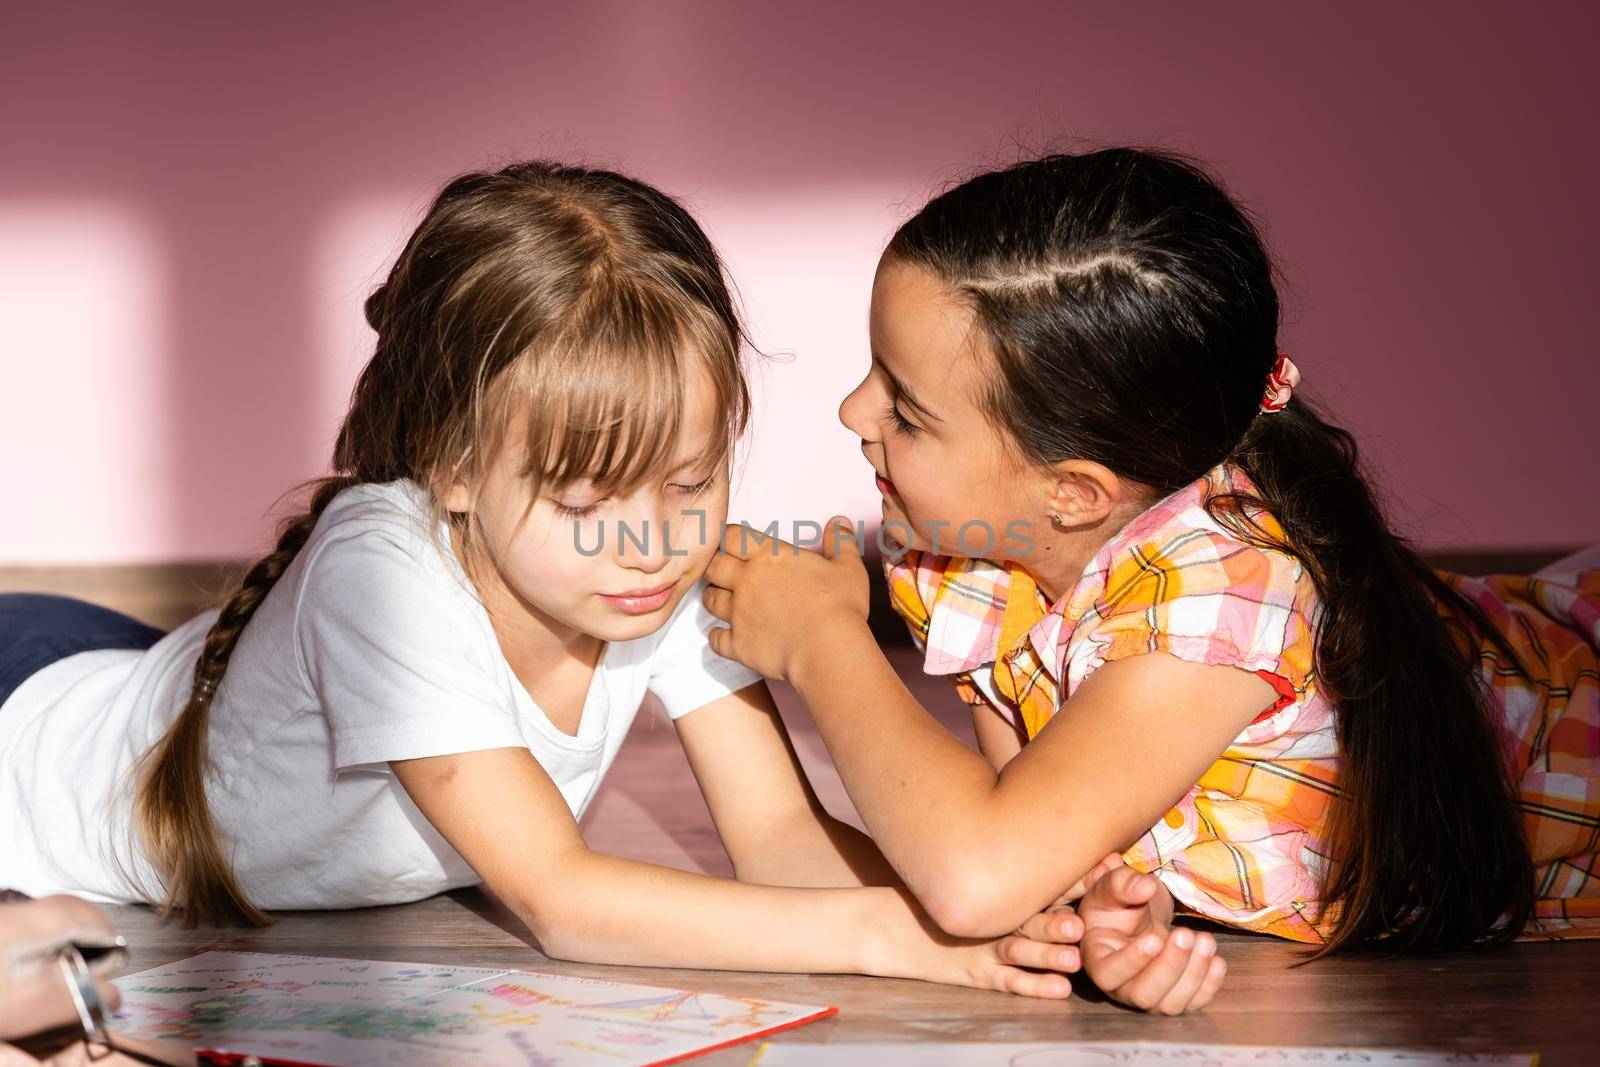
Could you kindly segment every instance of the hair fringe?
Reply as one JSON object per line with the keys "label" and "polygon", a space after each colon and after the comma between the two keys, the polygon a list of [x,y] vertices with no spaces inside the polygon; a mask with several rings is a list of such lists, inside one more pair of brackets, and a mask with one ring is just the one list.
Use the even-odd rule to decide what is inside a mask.
{"label": "hair fringe", "polygon": [[[441,491],[455,484],[477,484],[522,419],[530,487],[547,476],[631,479],[658,463],[679,419],[691,353],[712,376],[721,423],[711,449],[721,455],[744,428],[750,400],[740,360],[745,335],[720,259],[702,229],[677,201],[643,182],[611,171],[534,160],[462,175],[446,184],[408,239],[385,280],[363,303],[363,313],[378,337],[374,352],[359,376],[333,450],[332,476],[315,482],[307,510],[281,523],[274,550],[255,563],[223,604],[204,641],[187,701],[165,734],[135,763],[134,826],[164,884],[164,913],[181,912],[184,923],[266,923],[269,917],[250,901],[231,865],[207,801],[205,779],[209,715],[234,650],[259,607],[292,563],[336,494],[352,485],[408,479],[428,490],[442,519]],[[470,521],[450,515],[470,578],[478,551]]]}

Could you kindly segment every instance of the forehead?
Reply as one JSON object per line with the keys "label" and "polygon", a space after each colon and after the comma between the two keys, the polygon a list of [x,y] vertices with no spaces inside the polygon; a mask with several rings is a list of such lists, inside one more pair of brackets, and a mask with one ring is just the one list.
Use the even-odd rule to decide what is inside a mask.
{"label": "forehead", "polygon": [[596,464],[632,474],[623,484],[706,464],[726,455],[730,442],[717,382],[703,360],[693,353],[684,368],[681,386],[646,398],[638,395],[573,411],[570,402],[556,402],[542,407],[525,395],[514,398],[509,415],[508,430],[492,462],[522,475],[535,474],[558,483],[611,481],[597,478]]}
{"label": "forehead", "polygon": [[685,384],[677,446],[669,452],[670,461],[677,466],[699,462],[705,457],[719,452],[726,432],[719,404],[719,391],[710,371],[702,359],[691,360],[689,373]]}
{"label": "forehead", "polygon": [[943,399],[948,404],[967,396],[966,385],[975,369],[975,356],[982,351],[983,343],[975,311],[952,289],[925,269],[889,261],[881,265],[874,283],[870,316],[870,332],[874,354],[924,402],[939,411],[935,401]]}

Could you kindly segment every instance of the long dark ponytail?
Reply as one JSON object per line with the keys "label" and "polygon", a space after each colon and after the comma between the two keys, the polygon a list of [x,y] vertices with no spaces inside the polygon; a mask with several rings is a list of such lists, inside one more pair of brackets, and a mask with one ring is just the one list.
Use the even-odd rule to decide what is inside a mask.
{"label": "long dark ponytail", "polygon": [[[935,198],[897,231],[884,256],[932,272],[971,302],[995,352],[998,374],[983,403],[1029,459],[1044,465],[1085,457],[1166,495],[1227,460],[1245,472],[1257,494],[1217,496],[1207,504],[1213,514],[1252,542],[1290,552],[1306,566],[1319,594],[1316,669],[1322,691],[1336,704],[1343,771],[1329,827],[1333,862],[1321,901],[1336,924],[1318,956],[1380,940],[1403,949],[1445,948],[1515,935],[1531,912],[1533,889],[1529,851],[1476,666],[1475,633],[1517,658],[1480,610],[1443,581],[1389,525],[1363,474],[1355,440],[1297,395],[1283,411],[1257,417],[1264,387],[1277,358],[1280,311],[1273,266],[1254,220],[1198,162],[1170,151],[1114,148],[1041,158],[975,176]],[[1264,510],[1281,524],[1281,543],[1255,521]]]}

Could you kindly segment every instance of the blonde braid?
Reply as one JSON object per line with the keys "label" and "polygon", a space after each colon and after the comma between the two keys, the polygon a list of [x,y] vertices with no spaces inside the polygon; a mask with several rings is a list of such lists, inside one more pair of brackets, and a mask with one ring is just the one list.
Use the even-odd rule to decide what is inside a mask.
{"label": "blonde braid", "polygon": [[167,894],[162,911],[182,910],[183,925],[267,925],[271,918],[251,903],[231,868],[206,799],[205,772],[210,708],[232,653],[251,618],[308,539],[323,512],[340,491],[359,483],[354,476],[340,475],[320,480],[311,498],[308,511],[288,519],[280,526],[275,549],[252,567],[222,607],[206,638],[195,666],[190,696],[181,713],[142,761],[134,809],[148,855],[165,880]]}

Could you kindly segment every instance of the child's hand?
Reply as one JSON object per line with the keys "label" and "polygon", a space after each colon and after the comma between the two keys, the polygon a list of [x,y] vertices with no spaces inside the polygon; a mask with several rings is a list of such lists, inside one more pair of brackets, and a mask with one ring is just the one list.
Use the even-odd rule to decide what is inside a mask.
{"label": "child's hand", "polygon": [[722,545],[706,571],[708,586],[702,597],[708,611],[731,625],[712,629],[709,636],[713,651],[774,679],[791,680],[793,666],[808,640],[853,622],[865,624],[869,601],[869,580],[861,556],[862,549],[847,518],[835,517],[825,527],[820,553],[798,547],[743,525],[726,526]]}
{"label": "child's hand", "polygon": [[869,923],[871,934],[860,944],[864,954],[853,965],[863,973],[884,977],[897,977],[1004,992],[1042,999],[1065,1000],[1073,990],[1068,975],[1080,970],[1083,923],[1071,908],[1056,904],[1028,921],[1024,928],[1004,937],[972,939],[951,936],[928,917],[907,889],[895,886],[892,897],[879,898],[893,903],[882,920]]}
{"label": "child's hand", "polygon": [[1067,975],[1080,970],[1082,958],[1079,942],[1085,926],[1070,906],[1054,905],[1031,920],[1014,934],[993,940],[968,943],[965,958],[957,975],[942,974],[933,979],[1043,999],[1068,999],[1073,989]]}
{"label": "child's hand", "polygon": [[1216,955],[1216,941],[1210,934],[1172,926],[1173,898],[1155,877],[1127,868],[1119,854],[1111,854],[1083,879],[1087,890],[1077,906],[1084,928],[1081,947],[1085,972],[1109,998],[1133,1007],[1173,1015],[1204,1007],[1213,998],[1226,973],[1226,962]]}

